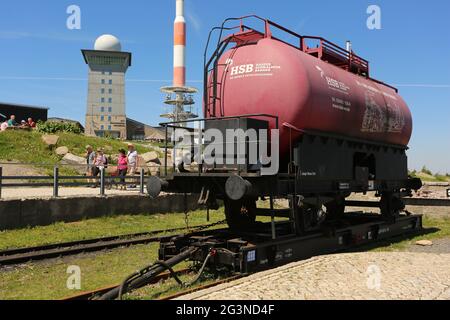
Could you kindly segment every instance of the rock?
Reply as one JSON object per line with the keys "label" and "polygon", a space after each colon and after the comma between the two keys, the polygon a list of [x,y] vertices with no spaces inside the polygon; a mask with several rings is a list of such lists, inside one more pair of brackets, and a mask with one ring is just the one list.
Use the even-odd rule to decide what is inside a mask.
{"label": "rock", "polygon": [[138,163],[139,167],[143,167],[144,168],[146,167],[146,163],[144,159],[140,154],[138,157]]}
{"label": "rock", "polygon": [[154,163],[153,163],[149,165],[148,170],[149,174],[153,176],[157,176],[159,173],[161,169],[161,165]]}
{"label": "rock", "polygon": [[433,242],[429,240],[419,240],[421,241],[417,241],[416,244],[416,245],[421,246],[433,246]]}
{"label": "rock", "polygon": [[67,153],[63,158],[61,162],[68,165],[72,166],[78,173],[82,174],[86,173],[87,167],[86,159],[82,157],[77,156],[70,153]]}
{"label": "rock", "polygon": [[158,154],[156,152],[152,151],[153,152],[148,152],[144,154],[141,155],[145,163],[151,162],[155,162],[155,160],[158,160]]}
{"label": "rock", "polygon": [[63,157],[62,161],[67,164],[76,165],[86,165],[86,159],[82,157],[77,156],[70,153],[68,153]]}
{"label": "rock", "polygon": [[56,146],[59,140],[59,136],[55,135],[43,135],[42,138],[43,142],[48,146],[51,148]]}
{"label": "rock", "polygon": [[65,146],[60,146],[62,147],[58,147],[55,151],[56,154],[60,156],[65,156],[68,152],[69,154],[69,149]]}
{"label": "rock", "polygon": [[117,166],[108,166],[105,171],[108,176],[115,175],[116,175],[117,171]]}
{"label": "rock", "polygon": [[[172,167],[173,166],[173,162],[172,158],[168,157],[167,160],[167,165],[168,167]],[[164,166],[165,162],[165,160],[163,157],[162,159],[158,159],[160,164],[162,165],[160,166]]]}

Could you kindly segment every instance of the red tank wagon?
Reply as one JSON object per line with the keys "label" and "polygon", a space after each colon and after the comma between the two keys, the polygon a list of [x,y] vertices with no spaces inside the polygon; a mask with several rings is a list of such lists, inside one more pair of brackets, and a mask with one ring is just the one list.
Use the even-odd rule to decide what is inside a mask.
{"label": "red tank wagon", "polygon": [[410,111],[396,89],[369,78],[369,64],[351,52],[346,51],[323,39],[318,39],[319,48],[310,48],[306,45],[308,38],[302,36],[303,46],[295,47],[274,38],[270,32],[258,33],[251,30],[233,34],[229,39],[237,45],[223,54],[218,63],[218,77],[221,89],[217,95],[217,102],[215,108],[207,108],[206,117],[234,116],[261,112],[278,115],[281,126],[281,150],[282,156],[288,152],[290,136],[288,127],[294,127],[299,129],[292,138],[298,139],[300,130],[310,130],[383,143],[404,146],[408,145],[412,130],[412,120]]}
{"label": "red tank wagon", "polygon": [[[231,164],[198,165],[198,171],[167,173],[164,179],[152,177],[148,186],[150,195],[155,196],[163,189],[190,193],[201,192],[200,203],[213,207],[217,198],[224,200],[227,220],[231,228],[248,230],[255,227],[255,217],[259,215],[274,215],[275,210],[259,209],[256,205],[257,199],[269,197],[272,205],[275,198],[289,198],[290,209],[278,213],[289,218],[295,233],[300,234],[320,228],[325,222],[345,219],[346,198],[353,192],[360,193],[375,191],[380,198],[378,205],[384,220],[395,221],[404,209],[402,197],[421,187],[421,180],[409,178],[406,151],[412,132],[412,117],[408,107],[395,88],[370,77],[369,62],[349,50],[344,49],[320,37],[301,36],[271,21],[254,16],[225,20],[222,26],[212,29],[205,54],[204,93],[204,116],[202,128],[218,130],[224,132],[228,129],[279,129],[280,142],[279,147],[280,163],[278,173],[269,176],[261,174],[264,165]],[[249,17],[263,22],[262,32],[244,24]],[[210,57],[208,55],[212,33],[219,31],[219,40]],[[227,144],[244,145],[248,149],[251,143],[245,138],[226,142]],[[163,126],[176,128],[181,123],[170,123]],[[240,25],[229,28],[229,23],[237,21]],[[258,144],[268,142],[258,136]],[[200,140],[207,145],[213,142]],[[295,41],[286,41],[287,36]]]}

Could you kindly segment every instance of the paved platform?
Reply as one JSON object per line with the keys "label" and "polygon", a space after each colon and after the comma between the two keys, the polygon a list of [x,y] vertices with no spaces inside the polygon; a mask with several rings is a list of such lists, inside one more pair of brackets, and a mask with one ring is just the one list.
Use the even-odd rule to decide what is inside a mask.
{"label": "paved platform", "polygon": [[380,300],[407,300],[450,300],[450,254],[441,254],[417,252],[399,252],[379,253],[371,252],[369,253],[349,253],[317,257],[253,275],[246,278],[181,297],[179,300]]}

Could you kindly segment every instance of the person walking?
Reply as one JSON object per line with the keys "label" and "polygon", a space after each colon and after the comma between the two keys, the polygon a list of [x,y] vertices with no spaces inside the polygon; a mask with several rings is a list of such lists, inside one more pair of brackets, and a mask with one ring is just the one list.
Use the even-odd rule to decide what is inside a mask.
{"label": "person walking", "polygon": [[118,175],[120,178],[120,188],[121,190],[125,190],[127,189],[125,179],[128,169],[128,160],[127,153],[124,149],[120,149],[119,151],[118,164]]}
{"label": "person walking", "polygon": [[[87,146],[86,147],[86,155],[85,155],[87,167],[86,168],[86,176],[91,177],[95,176],[94,175],[94,164],[96,156],[96,153],[93,151],[93,147],[89,145]],[[92,180],[94,179],[87,179],[88,183],[94,183],[95,186],[95,181]]]}
{"label": "person walking", "polygon": [[[128,151],[127,155],[128,163],[128,175],[132,177],[135,177],[138,166],[138,153],[133,144],[129,143],[128,146]],[[133,178],[133,182],[130,186],[130,188],[136,188],[136,183],[134,179]]]}
{"label": "person walking", "polygon": [[[98,149],[96,155],[94,162],[94,166],[93,177],[98,177],[99,173],[100,175],[101,170],[104,170],[107,163],[107,160],[104,154],[102,149]],[[97,179],[96,178],[96,183],[94,186],[94,188],[99,186]]]}

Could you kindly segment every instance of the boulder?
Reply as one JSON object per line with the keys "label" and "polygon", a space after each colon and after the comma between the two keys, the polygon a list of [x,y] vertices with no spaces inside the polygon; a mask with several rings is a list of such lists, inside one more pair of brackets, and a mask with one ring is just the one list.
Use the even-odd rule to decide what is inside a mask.
{"label": "boulder", "polygon": [[81,157],[71,154],[72,153],[68,153],[63,157],[62,161],[67,164],[74,165],[86,165],[86,159],[83,157]]}
{"label": "boulder", "polygon": [[[172,167],[173,165],[173,161],[171,157],[168,157],[167,160],[167,165],[168,167]],[[160,164],[162,165],[160,166],[164,166],[165,162],[165,159],[164,158],[160,159],[162,158],[158,159]]]}
{"label": "boulder", "polygon": [[158,153],[153,151],[152,152],[148,152],[144,154],[142,154],[142,157],[145,163],[158,161]]}
{"label": "boulder", "polygon": [[117,166],[108,166],[105,171],[108,176],[116,175],[117,173]]}
{"label": "boulder", "polygon": [[65,156],[68,152],[69,154],[69,150],[68,147],[64,146],[60,146],[62,147],[58,147],[55,151],[56,154],[60,156]]}
{"label": "boulder", "polygon": [[51,148],[56,146],[59,140],[59,136],[55,135],[43,135],[42,137],[42,141],[48,146]]}
{"label": "boulder", "polygon": [[419,240],[421,241],[417,241],[416,244],[416,245],[421,246],[425,246],[425,247],[429,246],[433,246],[433,242],[429,240]]}
{"label": "boulder", "polygon": [[148,171],[150,175],[154,176],[158,176],[158,173],[159,175],[161,169],[161,165],[155,163],[151,163],[150,165],[149,163]]}
{"label": "boulder", "polygon": [[61,163],[72,166],[78,173],[83,174],[85,173],[87,169],[87,165],[86,160],[85,158],[74,155],[70,153],[67,153],[63,158],[61,162]]}

